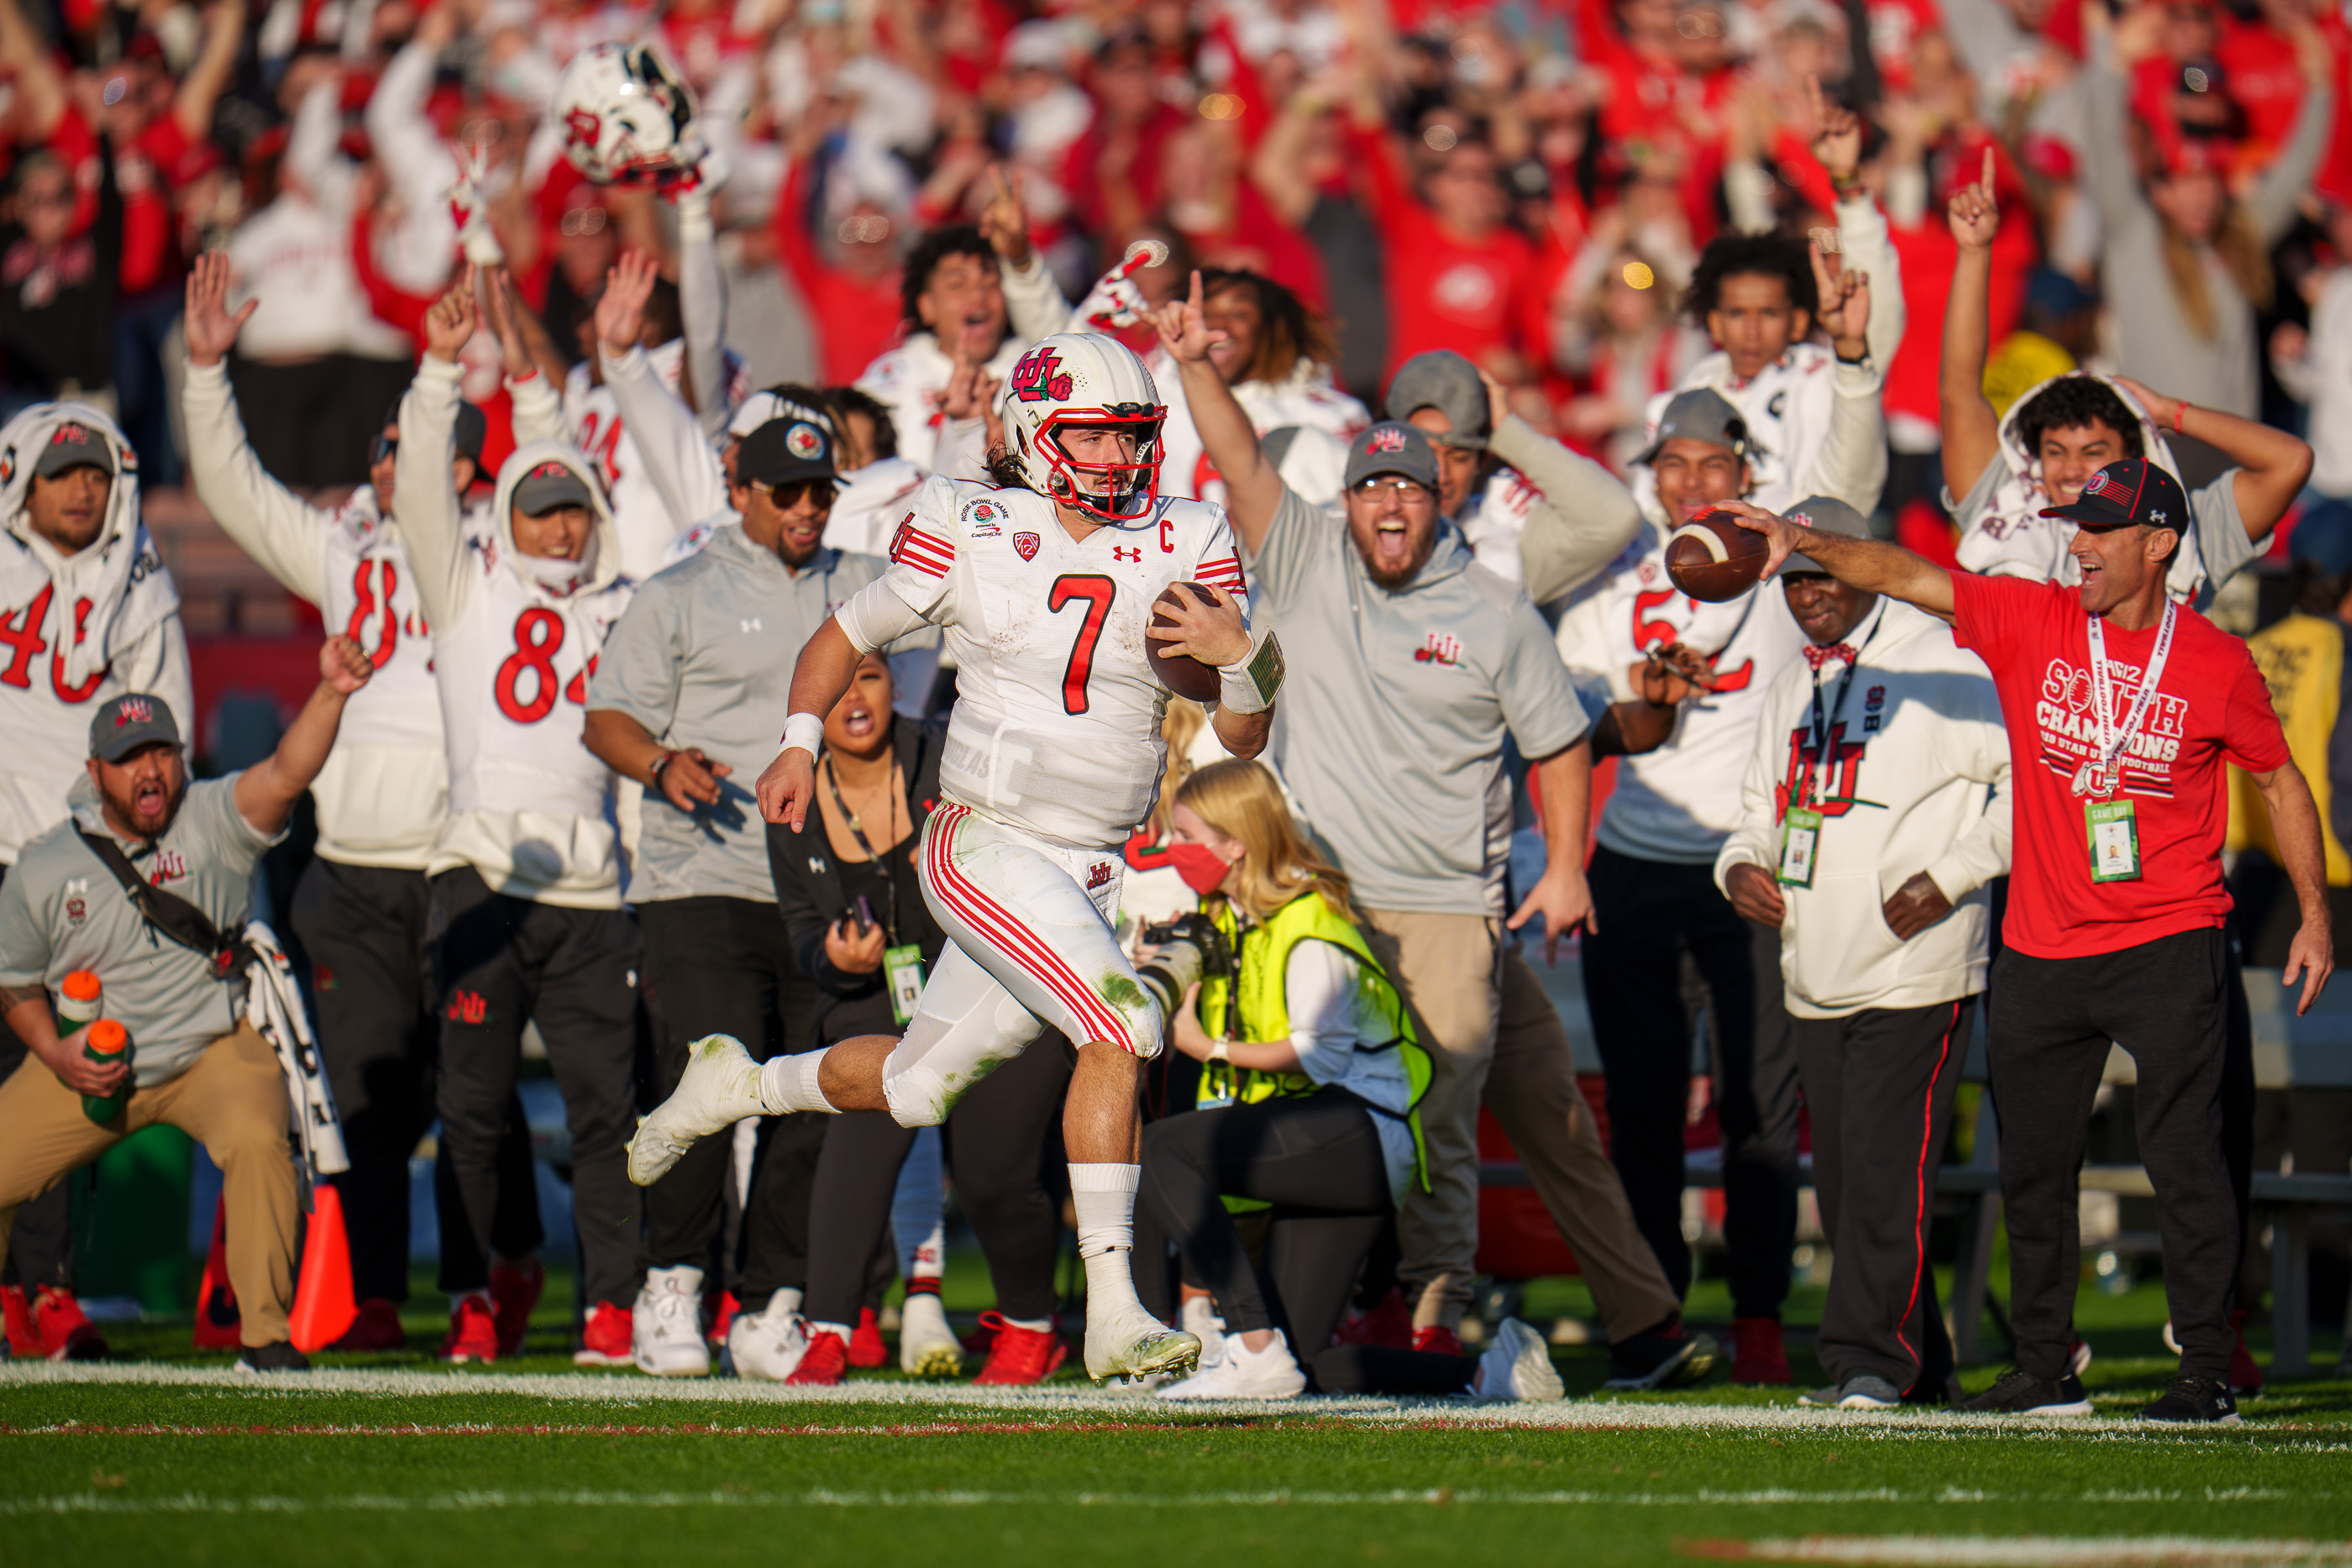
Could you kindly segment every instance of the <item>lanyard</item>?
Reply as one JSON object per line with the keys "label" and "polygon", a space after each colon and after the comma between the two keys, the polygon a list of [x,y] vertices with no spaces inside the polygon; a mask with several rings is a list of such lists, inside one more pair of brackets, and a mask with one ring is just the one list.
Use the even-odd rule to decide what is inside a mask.
{"label": "lanyard", "polygon": [[1884,622],[1884,605],[1875,611],[1870,629],[1857,647],[1837,685],[1831,708],[1823,713],[1821,674],[1818,669],[1812,672],[1811,718],[1816,789],[1820,773],[1830,768],[1830,736],[1842,716],[1844,701],[1862,664],[1862,656]]}
{"label": "lanyard", "polygon": [[2098,752],[2094,760],[2077,771],[2072,785],[2076,794],[2108,795],[2120,786],[2119,764],[2124,752],[2141,729],[2155,695],[2169,653],[2177,622],[2177,606],[2168,600],[2158,636],[2136,698],[2120,729],[2116,723],[2112,682],[2105,655],[2103,617],[2091,616],[2087,632],[2092,670],[2092,694],[2098,735]]}
{"label": "lanyard", "polygon": [[[860,819],[849,810],[840,790],[830,754],[824,762],[827,783],[837,810],[860,850],[877,869],[885,882],[888,907],[884,918],[886,936],[890,946],[899,945],[896,925],[896,896],[895,868],[885,856],[877,854],[863,831]],[[895,825],[898,792],[895,787],[895,760],[894,757],[891,785],[888,789],[890,819],[886,827]]]}

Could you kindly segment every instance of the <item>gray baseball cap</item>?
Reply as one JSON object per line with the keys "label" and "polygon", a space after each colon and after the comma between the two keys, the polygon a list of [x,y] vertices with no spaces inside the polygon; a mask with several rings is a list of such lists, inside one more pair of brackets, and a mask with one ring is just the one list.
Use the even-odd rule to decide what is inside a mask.
{"label": "gray baseball cap", "polygon": [[79,466],[96,467],[112,477],[116,471],[116,462],[110,445],[102,433],[79,421],[66,421],[54,428],[49,441],[35,460],[34,474],[39,477],[49,477]]}
{"label": "gray baseball cap", "polygon": [[[1866,519],[1846,502],[1826,496],[1813,496],[1795,505],[1783,513],[1784,520],[1822,532],[1860,538],[1872,538]],[[1773,575],[1776,579],[1795,574],[1820,574],[1824,570],[1808,557],[1791,553]]]}
{"label": "gray baseball cap", "polygon": [[1751,446],[1746,423],[1736,408],[1712,389],[1699,389],[1679,392],[1667,403],[1653,442],[1631,460],[1638,464],[1651,464],[1669,440],[1692,439],[1729,449],[1743,457],[1750,455]]}
{"label": "gray baseball cap", "polygon": [[536,465],[517,485],[512,495],[512,506],[527,517],[541,517],[565,506],[576,506],[593,510],[593,500],[588,486],[569,465],[551,459]]}
{"label": "gray baseball cap", "polygon": [[1350,489],[1365,479],[1390,474],[1416,482],[1435,492],[1440,484],[1437,460],[1429,435],[1416,427],[1391,420],[1369,426],[1358,435],[1350,445],[1343,482]]}
{"label": "gray baseball cap", "polygon": [[177,747],[184,743],[171,709],[161,696],[131,693],[105,702],[92,717],[89,733],[89,756],[106,763],[117,763],[137,747],[159,742]]}
{"label": "gray baseball cap", "polygon": [[1406,421],[1420,408],[1435,408],[1445,415],[1451,427],[1450,434],[1431,436],[1435,443],[1459,448],[1485,450],[1492,433],[1488,395],[1475,364],[1457,351],[1440,350],[1416,354],[1400,368],[1386,394],[1383,410],[1389,420]]}

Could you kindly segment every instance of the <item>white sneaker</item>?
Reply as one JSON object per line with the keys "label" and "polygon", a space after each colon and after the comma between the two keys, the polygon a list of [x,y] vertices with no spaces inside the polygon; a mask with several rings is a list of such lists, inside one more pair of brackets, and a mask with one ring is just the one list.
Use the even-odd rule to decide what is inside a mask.
{"label": "white sneaker", "polygon": [[927,1291],[907,1295],[901,1306],[900,1358],[902,1371],[910,1375],[927,1377],[953,1377],[961,1375],[963,1357],[961,1343],[950,1327],[940,1295]]}
{"label": "white sneaker", "polygon": [[1180,1312],[1180,1327],[1194,1335],[1201,1344],[1200,1365],[1213,1365],[1223,1356],[1225,1341],[1223,1321],[1217,1312],[1213,1299],[1206,1296],[1189,1296],[1183,1300]]}
{"label": "white sneaker", "polygon": [[1546,1341],[1528,1325],[1514,1318],[1504,1318],[1496,1328],[1491,1344],[1481,1354],[1471,1389],[1478,1398],[1493,1400],[1554,1401],[1564,1398],[1565,1387],[1551,1360]]}
{"label": "white sneaker", "polygon": [[1187,1373],[1198,1366],[1202,1343],[1192,1333],[1168,1329],[1137,1304],[1129,1304],[1106,1320],[1097,1318],[1090,1306],[1085,1345],[1087,1375],[1098,1384],[1114,1375],[1139,1378],[1156,1373]]}
{"label": "white sneaker", "polygon": [[709,1354],[700,1328],[702,1270],[689,1266],[648,1270],[632,1313],[632,1363],[641,1371],[655,1376],[707,1376],[710,1371]]}
{"label": "white sneaker", "polygon": [[766,1114],[760,1091],[761,1067],[735,1037],[716,1033],[695,1041],[689,1048],[687,1066],[677,1089],[641,1122],[627,1149],[627,1169],[631,1182],[642,1186],[653,1185],[697,1140],[725,1130],[744,1118]]}
{"label": "white sneaker", "polygon": [[727,1349],[738,1377],[782,1383],[797,1369],[807,1348],[806,1322],[795,1310],[797,1304],[780,1290],[762,1312],[740,1312],[730,1325]]}
{"label": "white sneaker", "polygon": [[1226,1336],[1222,1359],[1181,1381],[1157,1390],[1158,1398],[1172,1400],[1240,1399],[1291,1399],[1304,1394],[1307,1380],[1280,1330],[1264,1350],[1252,1352],[1238,1336]]}

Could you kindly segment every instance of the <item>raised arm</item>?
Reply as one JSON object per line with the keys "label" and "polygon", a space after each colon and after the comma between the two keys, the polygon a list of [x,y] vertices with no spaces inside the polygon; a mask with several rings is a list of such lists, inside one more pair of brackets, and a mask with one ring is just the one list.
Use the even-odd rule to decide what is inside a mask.
{"label": "raised arm", "polygon": [[1551,601],[1590,580],[1621,553],[1642,527],[1640,507],[1630,489],[1605,466],[1538,433],[1509,410],[1507,392],[1483,368],[1478,371],[1488,395],[1493,452],[1528,481],[1538,496],[1527,517],[1521,541],[1522,574],[1528,599],[1538,605]]}
{"label": "raised arm", "polygon": [[1208,354],[1209,347],[1224,337],[1205,326],[1202,277],[1197,270],[1192,276],[1189,298],[1162,306],[1157,323],[1161,344],[1176,362],[1190,411],[1206,455],[1227,484],[1227,513],[1242,546],[1253,558],[1259,552],[1285,491],[1276,465],[1265,461],[1254,427]]}
{"label": "raised arm", "polygon": [[399,413],[400,440],[395,469],[395,491],[404,547],[428,623],[440,631],[453,627],[465,608],[467,585],[461,502],[454,488],[454,435],[462,371],[457,358],[476,328],[474,267],[463,266],[454,285],[429,309],[423,323],[427,350]]}
{"label": "raised arm", "polygon": [[1815,78],[1808,84],[1816,128],[1811,149],[1832,182],[1844,267],[1862,271],[1871,285],[1865,337],[1869,352],[1882,371],[1891,363],[1907,328],[1899,259],[1890,240],[1887,221],[1859,177],[1864,130],[1859,116],[1825,98]]}
{"label": "raised arm", "polygon": [[1740,526],[1768,536],[1771,549],[1763,574],[1767,579],[1792,554],[1804,554],[1842,583],[1909,603],[1949,622],[1955,615],[1951,574],[1945,569],[1897,545],[1872,539],[1860,539],[1792,524],[1745,501],[1718,502],[1715,509],[1731,514]]}
{"label": "raised arm", "polygon": [[198,497],[226,533],[289,591],[315,606],[323,599],[327,517],[268,475],[247,440],[224,361],[242,326],[258,307],[258,299],[248,301],[232,317],[226,307],[230,268],[226,252],[211,251],[197,257],[187,279],[184,320],[189,368],[182,395],[191,477]]}
{"label": "raised arm", "polygon": [[263,835],[274,835],[285,826],[295,802],[311,787],[332,748],[347,699],[365,685],[374,670],[369,655],[353,638],[339,634],[329,638],[320,653],[320,681],[270,756],[239,773],[233,787],[233,800],[245,821]]}
{"label": "raised arm", "polygon": [[995,163],[988,170],[992,197],[981,216],[980,227],[997,256],[1012,340],[1024,345],[1066,329],[1070,307],[1053,274],[1033,248],[1023,198],[1023,184],[1017,171],[1009,175],[1002,163]]}
{"label": "raised arm", "polygon": [[[718,253],[712,209],[713,188],[707,183],[683,193],[677,200],[680,248],[677,278],[688,386],[698,423],[706,438],[715,438],[724,431],[730,413],[727,406],[724,344],[727,308],[725,278]],[[705,165],[716,162],[716,154],[704,153]]]}
{"label": "raised arm", "polygon": [[9,68],[21,105],[20,132],[28,132],[30,141],[47,143],[68,109],[64,79],[45,40],[32,29],[16,0],[0,0],[0,64]]}
{"label": "raised arm", "polygon": [[243,40],[247,18],[246,0],[216,0],[208,19],[202,51],[184,79],[173,99],[173,115],[176,129],[190,141],[201,141],[209,135],[215,108],[231,78]]}
{"label": "raised arm", "polygon": [[536,317],[516,294],[509,267],[479,268],[481,305],[500,348],[516,444],[541,439],[567,439],[556,384],[564,366]]}
{"label": "raised arm", "polygon": [[653,257],[642,252],[624,252],[610,273],[594,317],[604,378],[677,533],[731,512],[722,467],[691,410],[655,377],[639,345],[644,310],[658,270]]}
{"label": "raised arm", "polygon": [[2305,89],[2294,132],[2273,158],[2248,202],[2248,209],[2266,246],[2276,245],[2294,223],[2302,201],[2335,128],[2336,111],[2334,89],[2336,64],[2332,50],[2315,24],[2305,17],[2294,28],[2294,40]]}
{"label": "raised arm", "polygon": [[1984,152],[1981,183],[1958,186],[1950,200],[1947,220],[1959,249],[1946,308],[1939,379],[1939,415],[1943,482],[1956,501],[1967,496],[2000,454],[1999,418],[1982,388],[1990,349],[1990,247],[1998,232],[1999,217],[1994,191],[1995,154],[1989,144]]}
{"label": "raised arm", "polygon": [[1831,276],[1817,246],[1811,259],[1820,292],[1822,326],[1829,332],[1839,362],[1832,368],[1832,401],[1831,425],[1809,474],[1793,477],[1797,496],[1827,495],[1845,501],[1866,516],[1875,507],[1884,490],[1888,467],[1883,402],[1884,363],[1871,360],[1868,338],[1876,280],[1859,269],[1848,268]]}
{"label": "raised arm", "polygon": [[[2117,382],[2146,407],[2157,426],[2202,441],[2218,449],[2236,465],[2231,490],[2249,539],[2256,542],[2268,536],[2304,487],[2315,459],[2312,448],[2300,438],[2271,426],[2158,392],[2120,376]],[[2199,426],[2193,433],[2185,428],[2191,422]]]}

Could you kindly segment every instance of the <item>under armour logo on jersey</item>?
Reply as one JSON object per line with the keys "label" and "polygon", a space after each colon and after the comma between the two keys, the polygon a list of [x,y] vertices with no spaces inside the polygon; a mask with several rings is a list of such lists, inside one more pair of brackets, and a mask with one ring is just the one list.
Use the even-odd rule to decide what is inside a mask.
{"label": "under armour logo on jersey", "polygon": [[754,617],[740,620],[740,628],[742,632],[748,633],[763,629],[761,618]]}
{"label": "under armour logo on jersey", "polygon": [[1130,547],[1114,546],[1111,550],[1114,559],[1139,563],[1143,554],[1140,547]]}
{"label": "under armour logo on jersey", "polygon": [[825,873],[827,863],[823,857],[808,857],[807,866],[811,874],[822,875]]}
{"label": "under armour logo on jersey", "polygon": [[1024,402],[1069,399],[1074,389],[1073,377],[1059,370],[1058,350],[1040,345],[1023,355],[1013,370],[1008,383],[1016,397]]}
{"label": "under armour logo on jersey", "polygon": [[1041,547],[1042,540],[1037,533],[1023,531],[1013,535],[1013,544],[1016,551],[1024,561],[1034,560]]}
{"label": "under armour logo on jersey", "polygon": [[1111,862],[1105,861],[1095,862],[1089,867],[1086,885],[1087,890],[1090,891],[1108,885],[1112,879],[1113,870]]}

